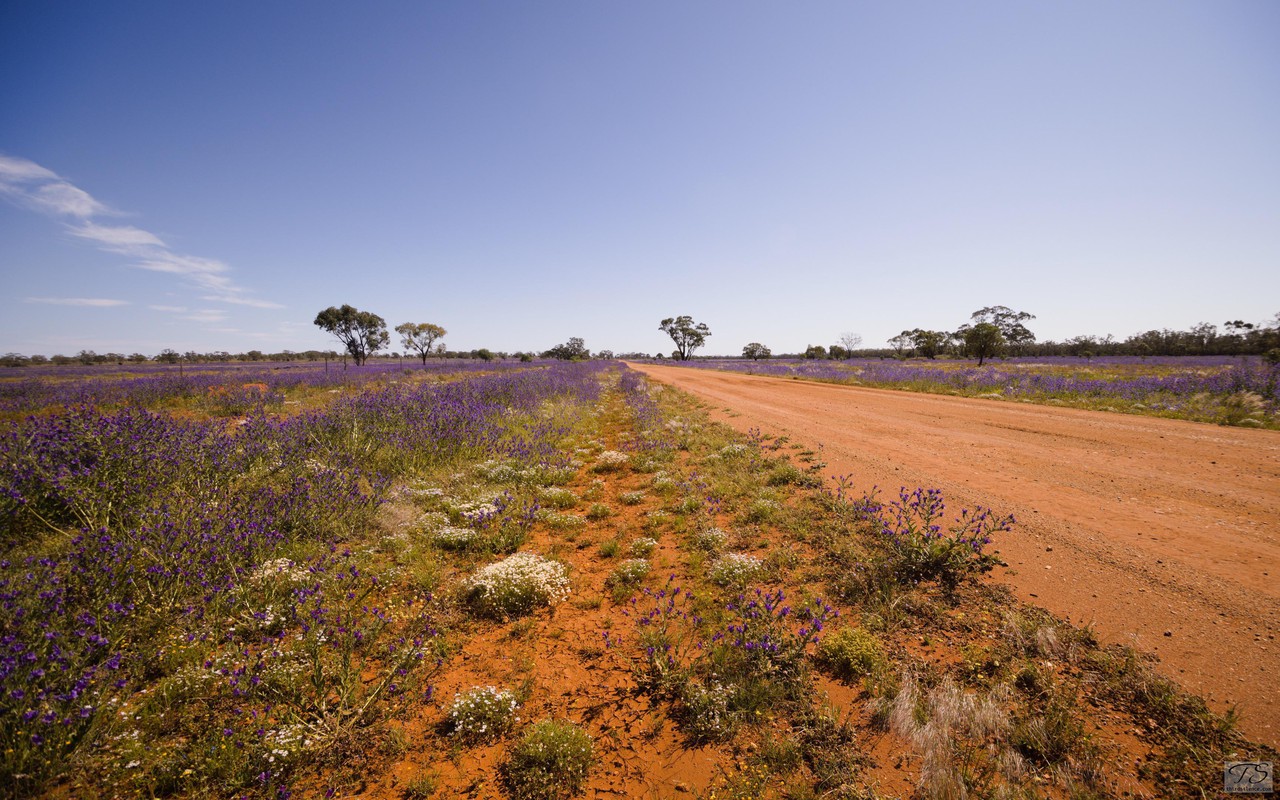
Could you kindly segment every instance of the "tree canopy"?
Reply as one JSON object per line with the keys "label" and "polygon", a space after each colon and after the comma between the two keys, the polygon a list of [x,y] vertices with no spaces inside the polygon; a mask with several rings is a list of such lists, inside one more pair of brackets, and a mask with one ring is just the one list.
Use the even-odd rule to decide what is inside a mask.
{"label": "tree canopy", "polygon": [[406,323],[396,326],[395,331],[401,335],[402,344],[406,350],[416,352],[421,358],[423,365],[425,366],[427,358],[432,352],[435,342],[447,335],[447,331],[441,326],[430,323]]}
{"label": "tree canopy", "polygon": [[745,346],[742,351],[742,356],[754,360],[758,360],[762,358],[767,359],[771,356],[771,350],[766,346],[758,342],[752,342]]}
{"label": "tree canopy", "polygon": [[674,318],[667,318],[661,321],[660,329],[671,337],[677,348],[676,354],[680,360],[688,361],[694,352],[705,344],[706,339],[712,335],[706,323],[695,323],[690,316],[685,315]]}
{"label": "tree canopy", "polygon": [[313,323],[334,336],[342,343],[357,365],[362,365],[370,354],[376,352],[389,343],[389,336],[384,319],[371,312],[361,311],[349,305],[345,304],[340,307],[330,307],[320,312]]}
{"label": "tree canopy", "polygon": [[[1007,344],[1016,350],[1027,344],[1034,343],[1037,337],[1022,323],[1028,320],[1035,319],[1035,315],[1025,312],[1018,312],[1004,306],[990,306],[977,310],[970,316],[973,323],[986,323],[994,325],[999,331]],[[967,326],[960,331],[966,331]]]}
{"label": "tree canopy", "polygon": [[1005,344],[1005,338],[999,327],[992,323],[981,322],[972,326],[967,326],[963,339],[966,350],[970,356],[977,356],[979,361],[977,366],[981,366],[985,359],[998,354]]}
{"label": "tree canopy", "polygon": [[569,361],[574,360],[585,360],[590,358],[590,353],[585,344],[583,339],[579,337],[572,337],[565,343],[557,345],[541,354],[545,358],[552,358]]}

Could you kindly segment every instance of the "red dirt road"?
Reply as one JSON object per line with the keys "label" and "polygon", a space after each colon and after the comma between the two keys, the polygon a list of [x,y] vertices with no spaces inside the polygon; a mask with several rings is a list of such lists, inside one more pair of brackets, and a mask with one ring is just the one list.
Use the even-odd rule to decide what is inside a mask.
{"label": "red dirt road", "polygon": [[1018,517],[1015,531],[1000,535],[994,545],[1010,567],[995,572],[1020,597],[1076,624],[1092,623],[1102,641],[1123,643],[1159,657],[1159,670],[1222,711],[1234,703],[1242,714],[1240,729],[1253,740],[1280,748],[1280,570],[1280,433],[1074,409],[843,386],[685,368],[632,364],[631,368],[704,399],[714,417],[742,431],[755,427],[820,451],[828,476],[851,474],[858,490],[874,485],[895,495],[899,486],[941,488],[951,509],[978,504]]}

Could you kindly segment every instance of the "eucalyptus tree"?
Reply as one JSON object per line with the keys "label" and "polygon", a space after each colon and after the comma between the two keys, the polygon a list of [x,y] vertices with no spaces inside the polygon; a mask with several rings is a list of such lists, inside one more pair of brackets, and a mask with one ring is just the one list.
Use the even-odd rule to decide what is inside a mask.
{"label": "eucalyptus tree", "polygon": [[675,352],[679,360],[686,361],[690,359],[695,351],[704,345],[707,338],[712,335],[706,323],[695,323],[690,316],[684,315],[673,318],[667,318],[661,321],[659,329],[666,333],[671,337],[677,348]]}
{"label": "eucalyptus tree", "polygon": [[420,357],[424,367],[428,357],[434,352],[434,344],[448,334],[442,326],[431,323],[413,323],[407,322],[395,327],[395,331],[400,334],[403,347],[408,351],[416,352]]}
{"label": "eucalyptus tree", "polygon": [[370,312],[362,311],[344,303],[341,307],[330,307],[320,312],[313,323],[337,338],[358,366],[364,364],[369,355],[381,349],[389,343],[389,336],[384,318]]}

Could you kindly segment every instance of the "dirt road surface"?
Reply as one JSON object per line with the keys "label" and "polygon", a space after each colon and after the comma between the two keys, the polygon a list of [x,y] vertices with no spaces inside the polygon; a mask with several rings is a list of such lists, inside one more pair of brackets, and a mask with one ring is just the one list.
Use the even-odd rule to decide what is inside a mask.
{"label": "dirt road surface", "polygon": [[829,476],[852,475],[858,489],[875,485],[894,494],[900,486],[942,488],[950,509],[979,504],[1016,516],[1019,524],[993,544],[1009,566],[994,575],[1022,598],[1076,624],[1093,624],[1101,641],[1125,643],[1159,658],[1157,668],[1221,712],[1234,704],[1241,713],[1240,729],[1251,739],[1280,748],[1280,568],[1280,432],[1017,403],[842,386],[687,368],[630,364],[653,379],[690,392],[705,401],[714,417],[742,431],[757,428],[818,450]]}

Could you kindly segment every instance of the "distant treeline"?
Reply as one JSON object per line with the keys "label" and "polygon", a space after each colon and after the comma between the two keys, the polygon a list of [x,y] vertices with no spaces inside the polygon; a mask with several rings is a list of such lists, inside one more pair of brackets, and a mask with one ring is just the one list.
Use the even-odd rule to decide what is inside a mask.
{"label": "distant treeline", "polygon": [[[1000,355],[1032,357],[1067,356],[1086,358],[1098,356],[1210,356],[1269,355],[1280,358],[1280,313],[1271,322],[1257,325],[1233,320],[1221,326],[1203,322],[1187,330],[1149,330],[1118,341],[1112,336],[1076,336],[1063,341],[1035,341],[1032,334],[1007,340]],[[171,363],[342,361],[346,354],[331,350],[283,351],[274,354],[253,350],[244,353],[177,351],[167,348],[154,356],[83,350],[73,356],[8,353],[0,357],[0,366],[15,367],[29,365]],[[839,345],[810,345],[804,352],[771,354],[775,358],[841,359],[851,358],[970,357],[963,330],[953,332],[912,329],[890,339],[890,347],[849,350]],[[571,360],[600,359],[647,359],[651,356],[640,352],[615,354],[607,349],[591,353],[581,346],[581,339],[571,339],[568,343],[547,351],[507,352],[482,348],[466,351],[437,351],[431,358],[530,361],[539,357]],[[379,361],[415,357],[395,352],[371,357]],[[571,354],[566,348],[576,345]]]}
{"label": "distant treeline", "polygon": [[[1059,341],[1036,342],[1033,338],[1006,342],[1000,355],[1030,357],[1071,356],[1084,358],[1108,356],[1224,356],[1269,355],[1280,358],[1280,315],[1270,323],[1258,325],[1238,321],[1228,322],[1223,327],[1203,322],[1187,330],[1148,330],[1119,341],[1109,334],[1102,337],[1083,335]],[[850,352],[839,346],[810,345],[804,352],[775,355],[782,358],[839,359],[855,357],[905,358],[970,357],[963,333],[916,329],[905,331],[889,340],[891,348],[866,348]]]}
{"label": "distant treeline", "polygon": [[[331,350],[285,351],[270,353],[253,350],[243,353],[220,351],[201,353],[193,351],[182,353],[169,349],[153,356],[140,353],[126,354],[112,352],[100,353],[90,350],[83,350],[72,356],[57,354],[51,356],[8,353],[0,357],[0,367],[19,367],[29,365],[119,365],[152,363],[187,364],[241,362],[292,362],[343,361],[347,354]],[[441,351],[431,355],[431,359],[469,359],[486,361],[501,360],[516,360],[528,362],[540,357],[552,358],[557,356],[528,351],[505,352],[481,348],[468,351]],[[393,353],[371,356],[371,360],[380,362],[417,359],[415,355]],[[613,353],[606,350],[582,358],[613,359]],[[648,358],[643,352],[618,356],[624,358]]]}

